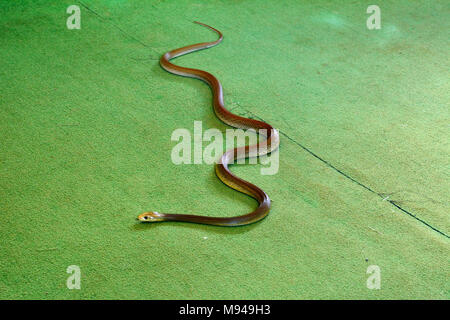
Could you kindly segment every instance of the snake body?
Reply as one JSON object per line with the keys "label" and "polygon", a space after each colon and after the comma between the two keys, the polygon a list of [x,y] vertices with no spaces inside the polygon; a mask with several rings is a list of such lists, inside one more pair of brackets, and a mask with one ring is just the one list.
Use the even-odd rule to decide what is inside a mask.
{"label": "snake body", "polygon": [[230,126],[242,129],[254,129],[260,132],[265,132],[266,140],[253,145],[240,147],[226,151],[215,165],[215,170],[216,174],[221,181],[230,187],[236,190],[244,193],[252,197],[258,201],[259,205],[255,210],[247,214],[233,217],[215,217],[185,214],[179,214],[159,213],[154,211],[146,212],[138,216],[138,220],[144,222],[173,221],[179,221],[220,226],[238,226],[250,224],[259,221],[268,215],[271,205],[270,197],[261,189],[253,184],[242,179],[236,176],[230,172],[228,165],[233,163],[238,159],[262,156],[267,154],[278,148],[279,144],[279,136],[278,131],[268,124],[264,122],[253,119],[245,118],[232,113],[224,107],[222,86],[218,79],[208,72],[201,70],[182,67],[172,64],[170,60],[183,55],[215,46],[221,42],[223,38],[222,33],[214,28],[205,24],[198,22],[194,22],[213,30],[218,34],[219,39],[215,41],[195,44],[172,50],[164,54],[160,59],[160,64],[162,68],[171,73],[178,75],[199,79],[205,82],[211,87],[213,94],[213,105],[216,116],[222,121]]}

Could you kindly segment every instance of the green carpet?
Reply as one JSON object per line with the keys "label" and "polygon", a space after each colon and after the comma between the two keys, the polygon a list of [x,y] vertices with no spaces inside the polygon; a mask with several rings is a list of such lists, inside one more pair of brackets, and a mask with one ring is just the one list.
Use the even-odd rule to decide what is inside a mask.
{"label": "green carpet", "polygon": [[[320,299],[449,299],[449,236],[450,232],[449,177],[449,8],[445,1],[377,1],[381,11],[381,30],[366,29],[368,2],[358,1],[216,1],[85,1],[3,1],[0,5],[1,18],[0,67],[0,299]],[[226,105],[238,114],[263,119],[281,131],[280,166],[278,175],[260,176],[261,165],[235,165],[232,171],[263,188],[273,200],[273,210],[264,221],[247,227],[225,228],[180,223],[140,224],[134,218],[146,210],[226,216],[250,212],[257,202],[224,186],[215,176],[212,165],[173,165],[170,156],[175,143],[169,138],[177,128],[193,129],[194,120],[203,121],[204,128],[228,128],[213,115],[210,89],[201,81],[174,76],[159,68],[159,55],[184,45],[217,39],[214,33],[193,23],[194,19],[211,25],[224,32],[224,40],[219,46],[177,59],[176,64],[207,70],[222,80]],[[81,30],[68,30],[66,8],[73,3],[81,7]],[[381,269],[381,290],[366,288],[366,269],[373,264]],[[69,290],[66,286],[68,265],[81,267],[81,290]]]}

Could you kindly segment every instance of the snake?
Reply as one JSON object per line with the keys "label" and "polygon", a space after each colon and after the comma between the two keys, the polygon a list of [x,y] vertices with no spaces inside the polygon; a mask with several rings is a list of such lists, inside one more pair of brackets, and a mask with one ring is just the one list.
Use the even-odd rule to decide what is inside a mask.
{"label": "snake", "polygon": [[224,184],[257,200],[259,206],[253,211],[243,215],[228,217],[217,217],[187,214],[160,213],[155,211],[151,211],[140,214],[137,219],[142,222],[176,221],[228,227],[248,225],[261,220],[268,215],[271,207],[271,201],[268,195],[259,187],[234,175],[229,169],[229,165],[240,159],[264,156],[276,150],[279,146],[279,132],[270,125],[265,122],[255,119],[246,118],[235,114],[226,109],[224,105],[222,85],[216,77],[206,71],[178,66],[171,63],[170,60],[184,55],[218,45],[223,39],[223,35],[219,30],[198,21],[193,21],[198,24],[216,32],[219,38],[215,41],[198,43],[172,50],[161,56],[159,65],[168,72],[177,75],[198,79],[203,81],[211,87],[213,98],[213,108],[216,115],[224,124],[240,129],[248,129],[258,131],[260,136],[265,136],[265,140],[260,139],[256,144],[248,145],[231,149],[222,154],[215,164],[215,172],[217,176]]}

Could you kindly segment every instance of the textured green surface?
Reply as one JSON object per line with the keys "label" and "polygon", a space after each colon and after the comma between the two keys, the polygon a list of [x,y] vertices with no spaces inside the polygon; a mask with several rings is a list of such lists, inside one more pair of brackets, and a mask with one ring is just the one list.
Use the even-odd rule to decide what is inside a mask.
{"label": "textured green surface", "polygon": [[[3,1],[0,6],[0,89],[0,298],[62,299],[95,298],[207,299],[400,298],[450,299],[449,276],[449,95],[449,6],[445,1],[377,1],[382,11],[382,30],[368,31],[365,24],[367,3],[354,1],[302,3],[298,1],[163,1],[150,3],[106,0],[81,2]],[[215,34],[191,22],[195,19],[213,25],[223,32],[226,40],[217,47],[178,59],[176,63],[210,71],[223,82],[226,104],[239,114],[261,118],[281,130],[280,171],[275,176],[260,176],[260,165],[235,166],[232,171],[262,187],[274,201],[272,213],[261,223],[241,228],[223,228],[177,223],[142,225],[134,220],[137,214],[149,210],[228,216],[252,210],[256,202],[218,182],[210,165],[174,165],[170,160],[172,131],[178,128],[193,129],[193,120],[204,120],[204,128],[227,128],[212,114],[210,89],[200,81],[177,77],[159,68],[158,55],[180,46],[215,39]],[[366,289],[366,268],[373,264],[381,267],[382,290]],[[82,274],[81,290],[66,289],[67,265],[80,265]],[[66,29],[67,5],[81,5],[81,30]]]}

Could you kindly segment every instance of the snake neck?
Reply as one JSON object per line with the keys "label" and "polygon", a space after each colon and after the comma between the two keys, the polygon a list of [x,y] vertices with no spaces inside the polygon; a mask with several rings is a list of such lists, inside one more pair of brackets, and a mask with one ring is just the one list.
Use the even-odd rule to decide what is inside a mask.
{"label": "snake neck", "polygon": [[161,213],[161,221],[171,221],[186,222],[220,226],[241,226],[250,224],[261,220],[265,218],[268,214],[270,210],[271,203],[269,197],[266,197],[259,205],[255,210],[247,214],[239,216],[227,217],[213,217],[196,215],[182,214],[165,214]]}

